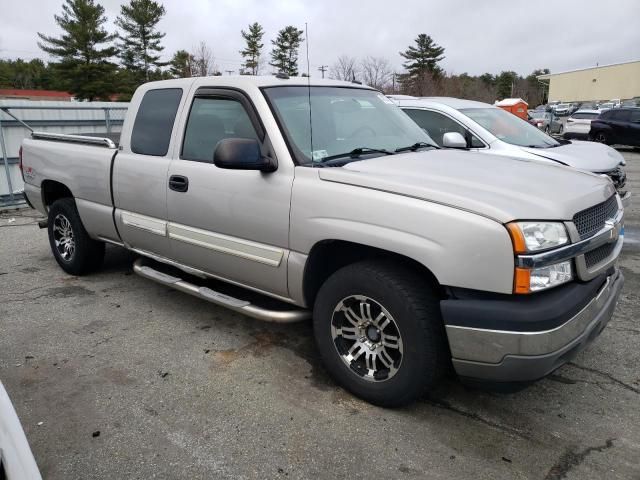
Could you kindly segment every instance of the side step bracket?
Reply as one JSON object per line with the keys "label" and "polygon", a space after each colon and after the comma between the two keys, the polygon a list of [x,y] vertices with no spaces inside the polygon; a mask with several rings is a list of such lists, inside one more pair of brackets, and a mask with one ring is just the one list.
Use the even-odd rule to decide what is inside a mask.
{"label": "side step bracket", "polygon": [[297,322],[309,319],[312,316],[310,311],[301,309],[283,310],[274,310],[263,308],[246,301],[229,296],[206,287],[201,287],[175,276],[166,274],[144,264],[144,260],[140,258],[134,262],[133,267],[134,272],[143,277],[215,304],[243,314],[259,320],[277,323],[290,323]]}

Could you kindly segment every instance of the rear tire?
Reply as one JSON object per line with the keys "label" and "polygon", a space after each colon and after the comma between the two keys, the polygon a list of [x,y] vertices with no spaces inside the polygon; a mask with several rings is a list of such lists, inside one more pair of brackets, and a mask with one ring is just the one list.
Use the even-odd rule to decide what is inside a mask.
{"label": "rear tire", "polygon": [[62,198],[54,202],[49,209],[48,220],[48,228],[49,240],[52,252],[57,262],[64,271],[73,275],[83,275],[98,269],[102,264],[105,251],[105,244],[90,238],[83,225],[74,202],[73,198]]}
{"label": "rear tire", "polygon": [[322,358],[330,374],[340,385],[368,402],[385,407],[395,407],[410,403],[432,388],[448,370],[450,359],[438,298],[430,285],[419,275],[410,269],[387,261],[364,261],[344,267],[333,274],[321,287],[314,306],[313,319],[316,342]]}
{"label": "rear tire", "polygon": [[608,145],[610,144],[610,140],[608,136],[605,132],[597,132],[594,137],[594,141]]}

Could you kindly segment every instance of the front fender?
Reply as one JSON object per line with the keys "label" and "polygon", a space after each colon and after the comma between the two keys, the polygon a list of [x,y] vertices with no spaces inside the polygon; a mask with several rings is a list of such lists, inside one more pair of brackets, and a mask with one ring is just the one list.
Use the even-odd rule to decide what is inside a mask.
{"label": "front fender", "polygon": [[321,181],[311,169],[299,169],[294,183],[291,214],[290,243],[291,251],[308,254],[316,243],[328,239],[348,241],[397,253],[419,262],[431,271],[441,285],[512,294],[514,260],[511,240],[504,226],[492,219],[459,209],[418,199],[357,186]]}

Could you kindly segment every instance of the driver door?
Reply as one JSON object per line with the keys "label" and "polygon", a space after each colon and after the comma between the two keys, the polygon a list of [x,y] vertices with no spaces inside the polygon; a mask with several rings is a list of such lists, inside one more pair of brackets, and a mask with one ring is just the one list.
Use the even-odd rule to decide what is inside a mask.
{"label": "driver door", "polygon": [[167,208],[168,214],[168,234],[174,260],[223,279],[284,297],[288,296],[286,268],[289,253],[288,246],[290,197],[293,180],[293,165],[280,165],[276,172],[266,173],[255,170],[233,170],[219,168],[213,164],[213,155],[218,141],[227,138],[251,138],[259,141],[264,155],[275,156],[252,104],[245,95],[235,90],[202,88],[196,92],[184,125],[182,145],[177,145],[168,172]]}

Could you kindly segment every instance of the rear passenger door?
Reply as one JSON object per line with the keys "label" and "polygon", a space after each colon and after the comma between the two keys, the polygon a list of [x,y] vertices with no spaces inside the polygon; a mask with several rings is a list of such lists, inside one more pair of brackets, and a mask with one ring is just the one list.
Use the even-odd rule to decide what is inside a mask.
{"label": "rear passenger door", "polygon": [[169,167],[169,188],[167,192],[168,234],[173,251],[173,257],[181,263],[227,280],[284,297],[288,296],[286,271],[288,252],[290,194],[293,180],[293,165],[280,165],[276,172],[266,173],[258,171],[220,169],[213,164],[213,155],[218,141],[227,138],[251,138],[260,141],[263,155],[274,156],[270,143],[253,105],[248,97],[236,90],[217,88],[199,88],[189,108],[185,126],[181,127],[182,141],[175,149],[174,158]]}
{"label": "rear passenger door", "polygon": [[609,115],[608,119],[613,131],[614,139],[614,143],[625,143],[629,140],[628,125],[630,115],[629,111],[625,110],[612,110]]}
{"label": "rear passenger door", "polygon": [[629,145],[640,146],[640,108],[636,109],[630,111],[630,123],[628,124],[628,128],[629,136],[628,141]]}
{"label": "rear passenger door", "polygon": [[130,108],[137,112],[132,126],[125,125],[119,151],[115,159],[112,179],[115,210],[115,221],[121,238],[129,247],[165,257],[171,257],[171,251],[167,234],[167,205],[166,201],[167,183],[167,174],[170,162],[170,149],[176,116],[182,103],[183,90],[179,88],[149,89],[139,98],[135,98]]}

